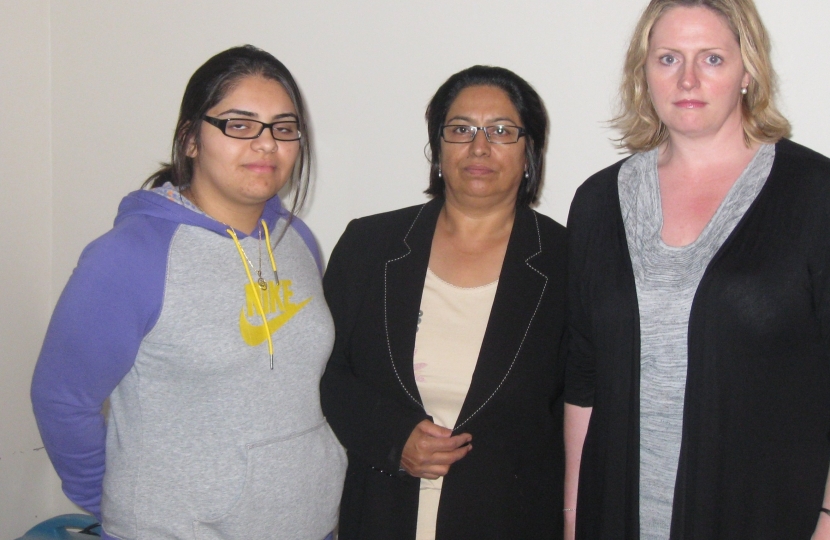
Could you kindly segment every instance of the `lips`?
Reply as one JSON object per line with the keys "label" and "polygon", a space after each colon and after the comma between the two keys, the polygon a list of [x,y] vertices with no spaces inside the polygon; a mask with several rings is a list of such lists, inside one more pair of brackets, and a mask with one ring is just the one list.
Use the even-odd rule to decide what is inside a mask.
{"label": "lips", "polygon": [[704,107],[707,104],[703,101],[686,99],[684,100],[680,100],[674,103],[674,105],[680,108],[689,109],[695,109]]}
{"label": "lips", "polygon": [[266,174],[274,172],[277,168],[275,164],[267,161],[257,161],[249,163],[242,165],[248,170],[257,173],[262,173]]}
{"label": "lips", "polygon": [[488,167],[481,165],[473,165],[463,168],[468,174],[476,176],[489,174],[494,171]]}

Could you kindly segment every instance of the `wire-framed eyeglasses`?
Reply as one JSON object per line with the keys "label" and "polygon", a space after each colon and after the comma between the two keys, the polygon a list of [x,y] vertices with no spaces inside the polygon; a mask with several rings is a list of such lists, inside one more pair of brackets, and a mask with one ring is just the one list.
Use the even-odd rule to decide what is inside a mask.
{"label": "wire-framed eyeglasses", "polygon": [[202,117],[206,122],[220,129],[228,137],[239,139],[255,139],[259,137],[265,129],[270,129],[273,139],[280,141],[296,141],[300,139],[302,135],[298,127],[298,122],[295,120],[283,120],[271,123],[266,123],[255,120],[239,118],[222,119],[211,117],[206,115]]}
{"label": "wire-framed eyeglasses", "polygon": [[444,141],[456,144],[473,142],[479,130],[483,131],[488,142],[495,144],[516,144],[520,138],[526,134],[525,129],[517,126],[509,125],[475,126],[463,124],[449,124],[441,127],[441,135]]}

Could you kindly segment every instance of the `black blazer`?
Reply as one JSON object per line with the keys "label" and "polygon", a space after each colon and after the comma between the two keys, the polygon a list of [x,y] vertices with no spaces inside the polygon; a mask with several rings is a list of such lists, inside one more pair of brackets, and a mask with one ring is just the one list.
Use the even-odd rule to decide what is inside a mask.
{"label": "black blazer", "polygon": [[[559,354],[564,325],[566,232],[562,226],[530,209],[518,209],[478,362],[455,431],[472,433],[473,451],[453,465],[444,479],[438,515],[436,539],[545,539],[561,537],[563,454],[560,398],[564,369]],[[420,480],[398,470],[402,449],[414,427],[429,416],[424,411],[414,377],[413,356],[418,313],[436,222],[444,200],[439,198],[423,205],[352,221],[333,251],[324,280],[325,293],[336,325],[336,344],[321,383],[322,406],[330,425],[348,452],[349,463],[341,507],[340,539],[412,540],[415,536]]]}

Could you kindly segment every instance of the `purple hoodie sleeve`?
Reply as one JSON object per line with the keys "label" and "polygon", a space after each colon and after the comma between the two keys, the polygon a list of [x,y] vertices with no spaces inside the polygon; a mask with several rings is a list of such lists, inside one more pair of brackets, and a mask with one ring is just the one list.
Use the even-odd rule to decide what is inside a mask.
{"label": "purple hoodie sleeve", "polygon": [[317,265],[319,271],[322,277],[323,271],[323,265],[321,255],[315,238],[311,230],[300,218],[295,216],[291,222],[291,226],[294,228],[304,241],[309,249]]}
{"label": "purple hoodie sleeve", "polygon": [[158,318],[163,298],[167,257],[170,241],[176,228],[176,223],[137,216],[121,222],[111,231],[90,244],[84,251],[55,308],[34,373],[31,392],[34,411],[43,442],[53,464],[62,481],[63,489],[68,498],[99,518],[105,462],[106,427],[101,409],[104,402],[133,365],[142,339],[151,330]]}

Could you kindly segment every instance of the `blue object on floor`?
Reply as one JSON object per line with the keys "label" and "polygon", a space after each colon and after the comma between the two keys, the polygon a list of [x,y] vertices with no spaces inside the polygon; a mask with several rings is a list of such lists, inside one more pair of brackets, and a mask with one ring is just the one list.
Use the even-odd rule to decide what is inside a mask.
{"label": "blue object on floor", "polygon": [[37,525],[31,529],[22,537],[16,540],[92,540],[100,537],[100,526],[94,517],[83,514],[66,514],[51,518]]}

